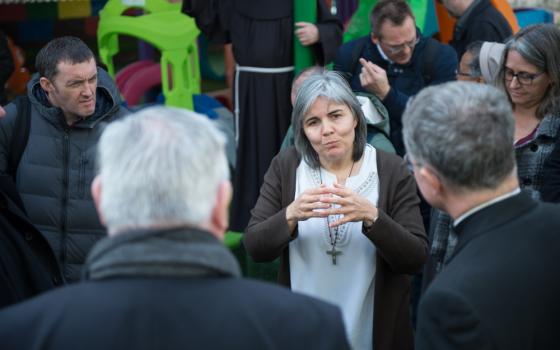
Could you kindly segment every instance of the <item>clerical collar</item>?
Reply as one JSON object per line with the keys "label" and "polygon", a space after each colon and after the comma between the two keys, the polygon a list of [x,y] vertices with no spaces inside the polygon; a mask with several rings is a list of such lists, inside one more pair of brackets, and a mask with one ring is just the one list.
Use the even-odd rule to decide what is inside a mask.
{"label": "clerical collar", "polygon": [[377,49],[382,58],[386,61],[390,63],[388,64],[392,64],[395,63],[391,60],[389,58],[384,52],[379,44],[376,44]]}
{"label": "clerical collar", "polygon": [[468,217],[477,212],[487,207],[499,202],[516,195],[520,193],[520,189],[518,186],[515,190],[494,198],[475,207],[469,210],[460,216],[453,222],[453,226],[456,227],[464,220]]}

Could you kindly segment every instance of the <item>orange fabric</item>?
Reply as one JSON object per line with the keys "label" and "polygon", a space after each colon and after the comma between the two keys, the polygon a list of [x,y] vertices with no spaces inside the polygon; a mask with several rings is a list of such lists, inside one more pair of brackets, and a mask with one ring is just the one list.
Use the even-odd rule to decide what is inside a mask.
{"label": "orange fabric", "polygon": [[516,17],[512,8],[507,1],[508,0],[490,0],[490,1],[495,8],[504,16],[510,25],[512,29],[513,34],[517,33],[518,32],[520,28]]}
{"label": "orange fabric", "polygon": [[14,71],[8,80],[6,84],[8,92],[18,95],[25,93],[26,89],[26,85],[30,78],[30,74],[28,70],[24,67],[25,59],[23,51],[19,47],[14,44],[12,40],[8,36],[8,46],[11,52],[14,65]]}

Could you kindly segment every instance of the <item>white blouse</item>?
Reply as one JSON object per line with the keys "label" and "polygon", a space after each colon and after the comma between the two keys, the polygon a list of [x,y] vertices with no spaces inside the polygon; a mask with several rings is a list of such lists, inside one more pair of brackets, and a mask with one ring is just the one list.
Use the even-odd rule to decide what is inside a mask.
{"label": "white blouse", "polygon": [[[336,257],[336,264],[333,264],[332,256],[326,253],[332,249],[331,243],[335,238],[337,230],[332,227],[329,234],[327,218],[312,218],[298,223],[298,238],[292,241],[289,246],[291,288],[295,291],[310,295],[337,305],[341,308],[348,338],[353,349],[372,349],[372,339],[376,261],[376,247],[362,232],[362,222],[350,222],[339,227],[336,249],[342,253]],[[377,206],[379,194],[379,182],[376,158],[376,150],[367,144],[364,151],[364,160],[358,174],[347,179],[345,186],[369,200]],[[331,186],[337,177],[323,169],[312,169],[303,159],[297,168],[295,198],[308,189],[318,187],[322,178],[324,185]],[[330,222],[337,221],[336,217],[330,216]]]}

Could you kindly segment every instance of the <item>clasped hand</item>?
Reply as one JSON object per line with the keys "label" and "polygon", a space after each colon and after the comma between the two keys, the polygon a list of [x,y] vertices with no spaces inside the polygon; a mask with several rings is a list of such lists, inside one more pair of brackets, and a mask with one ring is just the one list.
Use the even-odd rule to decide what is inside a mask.
{"label": "clasped hand", "polygon": [[330,222],[329,227],[335,227],[350,222],[364,221],[373,222],[377,215],[377,208],[370,201],[356,193],[349,188],[335,183],[331,186],[320,185],[320,187],[307,190],[299,196],[287,207],[286,214],[287,221],[294,224],[298,221],[304,221],[313,217],[326,217],[332,215],[340,216],[338,220]]}

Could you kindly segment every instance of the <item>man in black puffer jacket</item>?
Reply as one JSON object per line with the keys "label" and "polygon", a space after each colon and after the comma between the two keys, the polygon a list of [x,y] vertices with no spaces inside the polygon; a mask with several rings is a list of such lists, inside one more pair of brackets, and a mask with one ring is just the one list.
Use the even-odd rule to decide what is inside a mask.
{"label": "man in black puffer jacket", "polygon": [[16,170],[10,170],[10,156],[13,152],[13,137],[18,111],[15,103],[5,106],[6,116],[0,120],[0,173],[7,174],[12,171],[16,181],[16,187],[30,221],[38,228],[50,244],[61,266],[65,279],[70,282],[78,280],[81,274],[81,268],[87,254],[94,243],[106,234],[98,219],[89,189],[94,173],[94,161],[96,145],[104,125],[127,113],[126,109],[120,107],[120,96],[114,83],[105,71],[97,67],[93,53],[80,39],[72,37],[62,37],[53,40],[40,50],[36,59],[37,73],[28,84],[30,123],[28,139]]}

